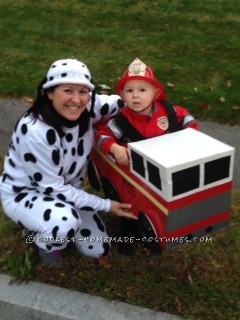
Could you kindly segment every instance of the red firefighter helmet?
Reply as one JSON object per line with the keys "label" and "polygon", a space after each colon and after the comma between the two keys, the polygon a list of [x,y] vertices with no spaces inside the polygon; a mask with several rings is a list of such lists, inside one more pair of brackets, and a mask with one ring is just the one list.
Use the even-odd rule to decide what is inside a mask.
{"label": "red firefighter helmet", "polygon": [[167,100],[165,90],[163,86],[156,78],[151,68],[142,62],[140,59],[136,58],[129,66],[127,70],[124,74],[122,78],[118,81],[116,88],[117,94],[121,96],[123,88],[125,84],[126,83],[131,80],[143,80],[148,82],[152,84],[157,88],[159,88],[158,93],[154,99],[155,100],[159,99],[164,101]]}

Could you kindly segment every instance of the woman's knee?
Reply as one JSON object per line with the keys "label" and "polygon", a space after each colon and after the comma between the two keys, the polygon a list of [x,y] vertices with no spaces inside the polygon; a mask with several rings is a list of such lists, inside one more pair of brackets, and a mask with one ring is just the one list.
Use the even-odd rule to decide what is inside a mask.
{"label": "woman's knee", "polygon": [[110,252],[111,247],[110,244],[110,239],[106,231],[105,225],[99,215],[95,212],[80,211],[80,215],[82,220],[82,223],[79,229],[75,235],[75,244],[77,249],[80,253],[92,258],[98,258],[101,256],[107,256]]}
{"label": "woman's knee", "polygon": [[53,237],[60,238],[66,238],[67,240],[71,240],[80,227],[81,225],[81,220],[75,209],[71,208],[70,209],[70,210],[65,211],[64,217],[63,215],[56,215],[54,221],[54,223],[52,223],[52,228],[51,232]]}
{"label": "woman's knee", "polygon": [[75,236],[75,244],[78,251],[80,253],[88,257],[97,259],[102,256],[108,256],[111,250],[111,246],[110,244],[109,237],[100,237],[102,238],[95,237],[85,238],[79,237],[79,233],[77,232]]}

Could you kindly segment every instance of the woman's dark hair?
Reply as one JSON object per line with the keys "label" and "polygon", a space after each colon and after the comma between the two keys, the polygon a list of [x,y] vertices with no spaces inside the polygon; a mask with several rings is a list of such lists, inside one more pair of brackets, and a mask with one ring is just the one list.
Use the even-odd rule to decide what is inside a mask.
{"label": "woman's dark hair", "polygon": [[[37,89],[37,94],[36,98],[31,107],[27,111],[27,115],[31,114],[34,119],[41,119],[56,130],[60,136],[60,137],[64,137],[63,126],[70,127],[74,126],[79,125],[79,136],[81,136],[88,130],[90,118],[90,114],[86,108],[83,112],[78,119],[74,121],[70,121],[59,115],[52,105],[52,101],[48,97],[48,93],[54,91],[57,86],[52,87],[46,90],[42,90],[42,85],[47,81],[45,77],[38,86]],[[91,110],[92,108],[94,106],[91,106]]]}

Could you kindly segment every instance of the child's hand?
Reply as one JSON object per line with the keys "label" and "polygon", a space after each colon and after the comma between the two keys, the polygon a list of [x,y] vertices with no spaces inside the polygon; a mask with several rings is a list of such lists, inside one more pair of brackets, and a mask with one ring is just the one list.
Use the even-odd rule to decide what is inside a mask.
{"label": "child's hand", "polygon": [[117,162],[122,165],[129,165],[129,160],[128,149],[115,143],[111,146],[110,152],[114,155],[114,156]]}

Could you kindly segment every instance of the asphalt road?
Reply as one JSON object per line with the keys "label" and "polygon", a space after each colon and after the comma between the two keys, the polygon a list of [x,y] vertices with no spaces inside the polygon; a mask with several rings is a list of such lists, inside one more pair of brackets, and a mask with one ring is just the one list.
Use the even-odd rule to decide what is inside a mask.
{"label": "asphalt road", "polygon": [[[235,147],[234,173],[233,175],[234,189],[240,189],[240,126],[234,126],[222,125],[217,123],[211,122],[199,121],[200,129],[202,132],[207,134],[231,146]],[[30,106],[23,103],[25,102],[19,100],[13,99],[0,99],[0,155],[4,155],[7,151],[9,142],[10,142],[12,130],[14,129],[15,124],[18,119]]]}

